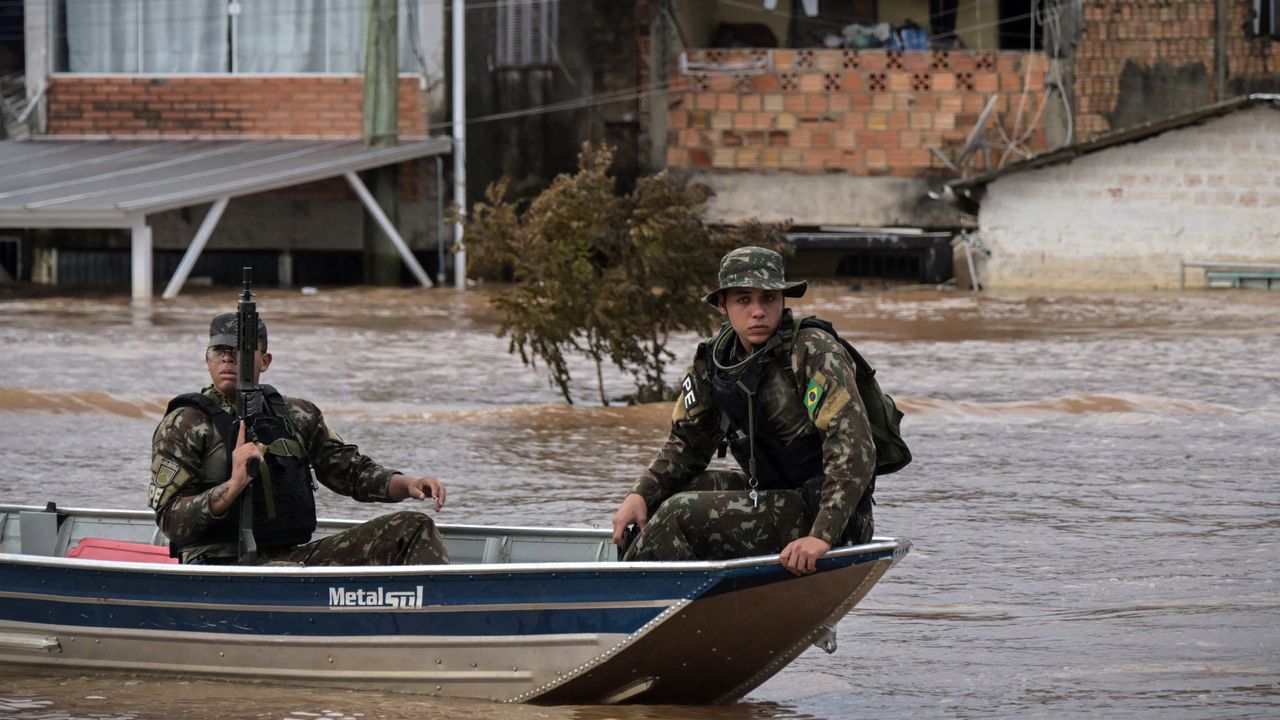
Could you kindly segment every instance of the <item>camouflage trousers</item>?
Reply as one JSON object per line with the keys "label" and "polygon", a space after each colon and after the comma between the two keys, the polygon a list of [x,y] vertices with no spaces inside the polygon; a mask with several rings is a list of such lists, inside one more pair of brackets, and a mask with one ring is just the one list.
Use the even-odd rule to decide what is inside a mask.
{"label": "camouflage trousers", "polygon": [[789,543],[808,534],[813,516],[806,510],[802,492],[798,490],[771,490],[758,492],[758,507],[749,500],[745,474],[731,471],[707,471],[693,479],[690,490],[673,495],[662,503],[650,518],[625,556],[624,561],[673,561],[723,559],[778,553]]}
{"label": "camouflage trousers", "polygon": [[261,565],[322,566],[446,564],[448,557],[440,534],[431,518],[424,513],[413,511],[400,511],[373,519],[334,535],[291,548],[270,551],[260,556]]}

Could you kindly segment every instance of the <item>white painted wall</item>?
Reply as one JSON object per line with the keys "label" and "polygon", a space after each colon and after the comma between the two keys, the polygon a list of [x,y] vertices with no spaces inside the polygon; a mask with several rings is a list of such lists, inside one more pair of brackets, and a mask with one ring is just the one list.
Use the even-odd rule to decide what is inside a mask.
{"label": "white painted wall", "polygon": [[[993,252],[979,270],[984,286],[991,289],[1091,289],[1108,290],[1177,289],[1180,259],[1280,263],[1280,108],[1263,106],[1250,108],[1195,126],[1174,130],[1137,142],[1097,151],[1066,163],[998,178],[989,185],[978,216],[982,240]],[[1188,272],[1188,284],[1199,284],[1202,276]]]}
{"label": "white painted wall", "polygon": [[972,218],[945,204],[927,199],[930,183],[926,179],[889,176],[867,177],[841,174],[809,175],[782,173],[765,175],[748,173],[693,173],[691,179],[709,186],[715,194],[708,203],[707,216],[711,221],[735,224],[754,219],[764,222],[788,222],[797,226],[923,227],[931,228],[972,227]]}

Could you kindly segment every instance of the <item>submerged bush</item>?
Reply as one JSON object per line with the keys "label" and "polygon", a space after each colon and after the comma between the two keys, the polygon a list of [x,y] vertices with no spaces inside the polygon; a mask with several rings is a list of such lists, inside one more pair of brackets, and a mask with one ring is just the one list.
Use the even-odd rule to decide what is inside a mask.
{"label": "submerged bush", "polygon": [[676,357],[666,347],[672,333],[689,330],[709,332],[715,311],[701,299],[714,288],[720,258],[732,248],[748,244],[761,245],[786,253],[785,226],[752,222],[731,228],[708,225],[704,211],[713,192],[705,185],[678,182],[666,171],[639,181],[632,192],[618,196],[610,170],[612,151],[586,143],[579,155],[577,174],[561,175],[523,210],[507,198],[509,181],[505,178],[493,183],[463,222],[465,241],[477,275],[511,278],[512,286],[494,294],[492,300],[502,317],[501,334],[510,334],[509,352],[518,352],[526,366],[542,360],[553,383],[569,403],[571,378],[565,353],[583,352],[594,361],[601,402],[607,405],[601,370],[606,360],[632,376],[637,391],[628,400],[643,402],[667,397],[664,371]]}

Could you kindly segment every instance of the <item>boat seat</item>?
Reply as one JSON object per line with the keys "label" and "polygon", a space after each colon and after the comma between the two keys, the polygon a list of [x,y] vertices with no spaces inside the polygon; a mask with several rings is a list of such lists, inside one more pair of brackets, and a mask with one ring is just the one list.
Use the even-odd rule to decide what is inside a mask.
{"label": "boat seat", "polygon": [[120,541],[99,538],[85,537],[75,546],[68,550],[67,557],[83,559],[174,564],[179,562],[177,558],[170,557],[168,548],[144,543]]}

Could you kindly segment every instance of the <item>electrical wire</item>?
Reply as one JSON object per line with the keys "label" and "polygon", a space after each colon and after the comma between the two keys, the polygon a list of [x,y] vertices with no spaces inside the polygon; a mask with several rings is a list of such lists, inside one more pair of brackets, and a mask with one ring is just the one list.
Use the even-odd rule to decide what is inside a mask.
{"label": "electrical wire", "polygon": [[[657,81],[644,86],[640,86],[563,101],[482,116],[468,117],[465,124],[469,125],[494,121],[612,104],[672,93],[665,81]],[[441,121],[429,125],[428,130],[440,130],[454,127],[452,121]]]}
{"label": "electrical wire", "polygon": [[1044,29],[1052,44],[1049,71],[1045,74],[1052,79],[1046,82],[1046,88],[1035,113],[1025,132],[1020,133],[1019,128],[1028,96],[1030,75],[1035,55],[1033,49],[1029,54],[1019,105],[1014,114],[1014,126],[1012,136],[1006,134],[997,116],[995,125],[1006,146],[996,167],[1004,167],[1012,154],[1016,152],[1026,158],[1033,154],[1026,144],[1040,125],[1040,121],[1048,105],[1052,87],[1056,86],[1065,108],[1068,126],[1066,144],[1070,144],[1074,131],[1073,113],[1061,80],[1060,56],[1061,44],[1061,6],[1059,0],[1048,0],[1042,7],[1039,0],[1032,0],[1032,11],[1036,16],[1036,22]]}

